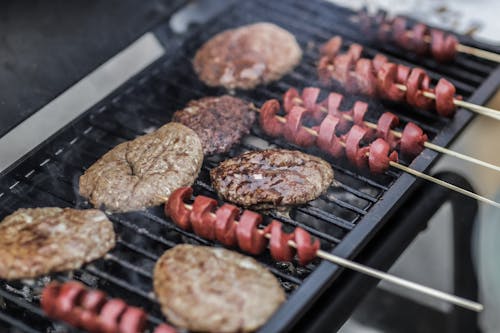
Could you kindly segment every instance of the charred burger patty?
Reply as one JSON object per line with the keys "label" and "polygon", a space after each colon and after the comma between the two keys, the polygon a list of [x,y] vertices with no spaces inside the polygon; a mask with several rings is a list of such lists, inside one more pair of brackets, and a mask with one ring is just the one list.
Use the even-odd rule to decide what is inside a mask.
{"label": "charred burger patty", "polygon": [[84,264],[102,256],[115,246],[115,235],[112,224],[103,212],[94,209],[84,210],[51,207],[47,208],[20,209],[5,218],[0,224],[0,278],[7,279],[32,278],[50,273],[80,268]]}
{"label": "charred burger patty", "polygon": [[212,185],[223,199],[245,207],[256,209],[263,209],[300,204],[313,200],[326,191],[333,180],[333,171],[330,165],[322,159],[301,152],[281,149],[272,149],[268,150],[247,152],[241,155],[223,162],[217,167],[211,170]]}
{"label": "charred burger patty", "polygon": [[163,311],[169,320],[176,325],[193,331],[212,332],[245,332],[252,331],[263,325],[285,299],[285,295],[277,279],[254,259],[235,252],[220,248],[186,245],[179,245],[166,251],[156,264],[154,272],[154,289]]}
{"label": "charred burger patty", "polygon": [[242,136],[247,135],[255,119],[255,115],[248,103],[238,98],[232,97],[228,95],[217,97],[207,97],[196,100],[190,101],[184,109],[176,112],[173,117],[173,121],[181,123],[194,130],[200,138],[203,146],[204,154],[208,155],[227,152],[234,144],[239,142]]}

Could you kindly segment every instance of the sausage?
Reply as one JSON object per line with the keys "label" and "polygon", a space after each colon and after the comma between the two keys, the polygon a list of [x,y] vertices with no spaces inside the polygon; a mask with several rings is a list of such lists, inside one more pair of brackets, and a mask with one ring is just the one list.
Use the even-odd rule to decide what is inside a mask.
{"label": "sausage", "polygon": [[191,211],[184,206],[184,201],[192,196],[192,188],[184,187],[176,190],[171,194],[172,200],[169,199],[167,203],[164,208],[165,215],[169,216],[174,220],[178,221],[177,225],[185,230],[190,230],[191,227],[190,218]]}
{"label": "sausage", "polygon": [[442,30],[431,29],[430,33],[431,35],[431,50],[432,54],[437,61],[442,62],[446,62],[450,61],[454,59],[456,55],[456,48],[458,43],[458,39],[454,36],[449,34],[445,34]]}
{"label": "sausage", "polygon": [[263,252],[267,244],[267,240],[257,227],[262,221],[262,216],[254,212],[247,210],[245,210],[240,217],[239,223],[236,229],[236,234],[238,242],[238,246],[244,251],[254,255],[257,255]]}
{"label": "sausage", "polygon": [[330,39],[326,43],[322,45],[320,49],[320,53],[322,56],[326,56],[330,58],[331,58],[335,57],[338,53],[342,45],[342,39],[340,36],[336,36]]}
{"label": "sausage", "polygon": [[408,104],[412,105],[418,108],[425,109],[429,109],[433,106],[434,102],[433,100],[428,98],[423,95],[423,92],[429,89],[430,78],[424,70],[419,68],[413,68],[411,73],[406,83],[407,88],[406,97]]}
{"label": "sausage", "polygon": [[266,227],[265,231],[271,234],[269,245],[271,254],[274,259],[278,261],[293,261],[294,252],[293,248],[289,246],[288,241],[294,239],[294,234],[287,234],[283,232],[281,223],[275,220],[273,220],[270,225]]}
{"label": "sausage", "polygon": [[313,239],[309,233],[303,229],[299,227],[297,227],[294,232],[294,239],[297,246],[297,254],[300,265],[305,265],[311,261],[315,258],[320,247],[320,243],[317,238]]}
{"label": "sausage", "polygon": [[360,169],[366,167],[367,163],[367,157],[366,153],[369,151],[369,147],[360,147],[360,143],[365,137],[367,133],[367,130],[357,125],[354,125],[347,134],[345,142],[345,148],[346,156],[350,162]]}
{"label": "sausage", "polygon": [[385,63],[377,73],[378,87],[378,91],[381,96],[384,96],[388,99],[394,101],[400,101],[404,100],[405,96],[405,92],[401,90],[396,86],[397,80],[397,71],[398,65],[391,63]]}
{"label": "sausage", "polygon": [[454,103],[454,97],[456,91],[454,85],[442,77],[438,82],[435,89],[436,99],[436,110],[438,114],[442,116],[449,117],[455,113],[456,107]]}
{"label": "sausage", "polygon": [[428,26],[422,23],[417,23],[412,29],[412,37],[411,42],[413,51],[418,55],[421,56],[429,53],[430,49],[429,44],[425,41],[425,37],[429,35],[429,30]]}
{"label": "sausage", "polygon": [[414,157],[418,155],[424,148],[424,143],[428,140],[427,135],[423,133],[423,131],[420,127],[410,121],[404,128],[400,142],[400,148],[403,153],[409,156]]}
{"label": "sausage", "polygon": [[236,218],[239,214],[239,210],[235,205],[225,204],[216,211],[216,220],[215,229],[216,239],[221,243],[229,247],[233,247],[237,245],[236,230],[236,226],[235,222]]}
{"label": "sausage", "polygon": [[283,135],[287,140],[296,144],[300,146],[307,147],[312,146],[314,143],[316,138],[312,135],[306,130],[302,127],[303,121],[306,116],[312,113],[306,109],[299,106],[294,106],[290,112],[286,116],[287,121],[284,127]]}
{"label": "sausage", "polygon": [[114,298],[106,302],[106,303],[101,310],[99,317],[100,326],[103,333],[118,333],[119,325],[119,319],[121,315],[125,312],[127,308],[127,304],[123,300]]}
{"label": "sausage", "polygon": [[153,333],[175,333],[178,331],[169,325],[163,324],[159,324],[155,329]]}
{"label": "sausage", "polygon": [[120,333],[136,333],[143,332],[146,325],[146,321],[147,317],[145,312],[141,309],[133,306],[128,306],[125,311],[122,315],[119,324],[118,328]]}
{"label": "sausage", "polygon": [[339,124],[339,118],[331,115],[328,115],[321,123],[318,132],[317,144],[319,148],[328,153],[334,157],[338,158],[344,155],[344,148],[341,143],[340,139],[337,137],[336,132],[337,125]]}
{"label": "sausage", "polygon": [[276,116],[280,109],[280,105],[277,99],[273,99],[265,102],[263,106],[261,107],[259,117],[259,124],[266,134],[272,137],[276,137],[281,136],[284,130],[284,123],[280,122],[276,117]]}
{"label": "sausage", "polygon": [[298,98],[300,98],[298,91],[294,88],[290,88],[284,93],[283,98],[283,108],[285,112],[285,113],[289,113],[293,106],[297,105],[298,104],[294,101]]}
{"label": "sausage", "polygon": [[217,207],[217,202],[215,199],[204,197],[198,196],[193,203],[190,216],[189,217],[194,232],[204,238],[211,240],[215,240],[215,226],[216,218],[211,214],[215,207]]}
{"label": "sausage", "polygon": [[377,82],[376,78],[374,74],[374,68],[372,62],[368,59],[360,59],[356,62],[354,71],[352,75],[355,78],[356,82],[357,91],[361,93],[371,97],[375,97],[377,90]]}
{"label": "sausage", "polygon": [[384,112],[380,117],[377,123],[377,136],[386,140],[393,149],[398,145],[398,141],[392,132],[392,128],[393,128],[399,124],[399,118],[395,115],[389,112]]}
{"label": "sausage", "polygon": [[390,161],[398,161],[398,154],[394,151],[390,154],[390,145],[386,141],[381,138],[377,138],[370,146],[370,152],[368,160],[369,164],[370,171],[376,174],[385,172],[390,166]]}

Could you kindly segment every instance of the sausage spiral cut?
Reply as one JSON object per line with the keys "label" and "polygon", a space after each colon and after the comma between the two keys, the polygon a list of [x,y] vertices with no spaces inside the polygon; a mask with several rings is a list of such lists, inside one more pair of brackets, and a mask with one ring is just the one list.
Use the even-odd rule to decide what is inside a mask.
{"label": "sausage spiral cut", "polygon": [[[303,88],[301,94],[294,88],[290,88],[283,94],[283,110],[286,115],[287,123],[278,122],[280,127],[273,127],[272,122],[267,119],[269,115],[276,116],[280,110],[280,106],[277,100],[267,101],[264,105],[266,109],[266,125],[263,129],[269,135],[275,137],[282,136],[285,128],[289,128],[288,121],[292,110],[300,107],[304,108],[311,114],[318,113],[313,117],[320,125],[312,128],[319,134],[315,141],[318,147],[336,158],[343,156],[343,150],[342,141],[353,124],[365,130],[363,139],[370,141],[377,137],[386,141],[391,149],[399,148],[400,152],[412,158],[418,155],[424,148],[424,143],[429,139],[419,126],[411,122],[407,123],[400,138],[395,136],[391,130],[399,124],[399,117],[389,112],[383,113],[378,120],[376,132],[365,125],[365,116],[368,110],[368,104],[357,100],[350,110],[340,110],[343,98],[341,94],[331,92],[323,101],[318,101],[320,89],[313,87]],[[301,145],[302,141],[293,139],[293,132],[289,136],[291,142]],[[313,140],[315,137],[309,133]],[[297,127],[295,123],[293,129]]]}
{"label": "sausage spiral cut", "polygon": [[408,51],[413,52],[420,56],[429,55],[433,57],[439,62],[448,62],[455,59],[457,52],[457,46],[459,42],[456,36],[437,29],[433,29],[422,23],[418,23],[409,28],[408,20],[402,17],[396,17],[393,19],[388,18],[385,11],[380,11],[375,15],[369,15],[366,9],[359,11],[358,16],[360,21],[361,29],[365,35],[383,42],[392,42],[401,48]]}
{"label": "sausage spiral cut", "polygon": [[[217,200],[204,196],[196,196],[190,209],[186,208],[186,201],[191,198],[193,191],[192,187],[182,187],[173,192],[165,206],[165,214],[171,218],[175,224],[185,230],[192,231],[202,237],[206,235],[215,235],[215,240],[228,247],[237,247],[246,252],[253,255],[259,255],[269,246],[271,256],[277,261],[292,261],[296,253],[300,265],[305,265],[314,259],[320,246],[319,240],[314,238],[305,230],[298,227],[291,233],[285,233],[280,222],[274,220],[267,226],[260,230],[259,226],[263,220],[262,215],[249,210],[240,211],[237,206],[226,203],[216,209]],[[293,241],[296,245],[296,249],[289,245],[288,241]],[[212,207],[210,212],[203,208],[208,206]]]}
{"label": "sausage spiral cut", "polygon": [[[434,89],[430,87],[431,79],[423,69],[404,66],[389,62],[385,56],[379,54],[372,59],[361,58],[362,47],[357,44],[351,44],[347,52],[339,54],[342,38],[335,36],[321,48],[321,58],[317,67],[319,77],[321,82],[328,85],[334,82],[341,84],[348,93],[358,93],[373,97],[378,97],[397,102],[405,102],[419,109],[434,110],[441,116],[452,116],[456,109],[453,99],[461,96],[455,96],[456,90],[453,84],[441,77]],[[424,92],[434,93],[436,97],[432,99],[424,96]],[[400,89],[397,84],[406,86],[406,91]]]}
{"label": "sausage spiral cut", "polygon": [[[82,283],[75,281],[70,281],[65,283],[51,282],[43,289],[41,297],[41,307],[48,316],[52,318],[62,320],[75,327],[80,328],[92,333],[139,333],[144,331],[146,324],[146,314],[142,309],[127,305],[122,299],[107,299],[107,295],[103,292],[99,290],[87,289]],[[168,325],[162,323],[155,332],[176,333],[176,330]],[[170,331],[166,330],[168,327]]]}

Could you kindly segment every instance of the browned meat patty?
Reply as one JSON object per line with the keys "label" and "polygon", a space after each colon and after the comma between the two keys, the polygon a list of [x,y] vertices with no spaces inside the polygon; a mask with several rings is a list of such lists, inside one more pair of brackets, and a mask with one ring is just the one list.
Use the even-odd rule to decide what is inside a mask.
{"label": "browned meat patty", "polygon": [[228,89],[252,89],[259,84],[265,84],[279,79],[294,68],[300,61],[302,52],[294,36],[285,30],[271,23],[257,23],[234,29],[227,30],[218,34],[205,43],[196,53],[193,64],[194,68],[200,79],[210,86],[222,86]]}
{"label": "browned meat patty", "polygon": [[5,218],[0,224],[0,278],[7,279],[32,278],[50,273],[80,268],[83,264],[101,257],[115,246],[115,235],[112,224],[103,212],[94,209],[84,210],[53,208],[49,208],[20,209]]}
{"label": "browned meat patty", "polygon": [[263,325],[285,299],[285,295],[277,279],[254,259],[235,252],[220,248],[186,245],[179,245],[166,251],[156,264],[154,272],[154,289],[163,311],[169,320],[176,325],[193,331],[212,332],[247,332],[252,331]]}
{"label": "browned meat patty", "polygon": [[211,170],[212,184],[222,198],[242,206],[254,209],[265,209],[306,203],[324,193],[333,180],[333,171],[330,165],[322,159],[297,151],[277,149],[247,152],[241,155],[223,162],[217,167]]}
{"label": "browned meat patty", "polygon": [[181,123],[194,130],[200,138],[203,146],[204,154],[207,155],[226,152],[245,135],[249,133],[250,128],[255,120],[255,114],[250,108],[250,104],[240,99],[226,95],[218,97],[206,97],[198,100],[190,101],[184,109],[176,112],[173,117],[173,121]]}
{"label": "browned meat patty", "polygon": [[200,140],[194,131],[179,123],[168,123],[154,132],[120,144],[108,152],[88,169],[80,178],[80,193],[90,201],[96,207],[104,206],[108,210],[120,212],[138,210],[163,203],[176,188],[192,185],[199,172],[203,161],[203,153]]}

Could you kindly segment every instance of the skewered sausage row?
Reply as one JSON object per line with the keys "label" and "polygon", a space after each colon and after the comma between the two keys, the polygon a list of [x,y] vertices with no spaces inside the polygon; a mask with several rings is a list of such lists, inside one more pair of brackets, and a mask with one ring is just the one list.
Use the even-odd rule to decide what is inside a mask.
{"label": "skewered sausage row", "polygon": [[[292,110],[298,114],[301,112],[294,107],[300,107],[305,108],[308,112],[302,112],[310,115],[310,117],[316,123],[320,123],[328,114],[339,117],[339,121],[336,129],[337,133],[346,133],[351,126],[351,118],[353,123],[367,130],[371,138],[374,135],[387,141],[392,149],[399,148],[400,152],[412,158],[418,155],[424,148],[424,144],[428,138],[422,129],[417,125],[411,122],[407,123],[402,133],[401,137],[397,137],[392,133],[392,129],[399,124],[399,118],[392,113],[388,112],[383,113],[379,118],[377,122],[377,129],[374,134],[371,129],[366,126],[364,118],[368,109],[368,104],[360,101],[356,101],[350,110],[340,110],[343,98],[341,94],[331,92],[325,100],[318,102],[320,93],[320,89],[315,87],[308,87],[303,89],[300,94],[294,87],[287,89],[283,96],[283,108],[286,115],[290,114]],[[279,136],[280,134],[270,129],[269,133]]]}
{"label": "skewered sausage row", "polygon": [[453,60],[456,56],[459,42],[456,36],[437,29],[433,29],[422,23],[417,23],[411,28],[409,28],[407,19],[400,17],[396,17],[393,19],[388,18],[385,11],[380,11],[374,16],[368,14],[367,10],[361,10],[358,15],[362,31],[365,35],[383,42],[393,42],[400,47],[406,50],[414,52],[419,56],[430,55],[440,62],[448,62]]}
{"label": "skewered sausage row", "polygon": [[[307,231],[298,227],[291,233],[283,232],[281,223],[275,220],[263,229],[257,228],[263,221],[262,215],[246,209],[242,213],[237,206],[225,203],[220,207],[215,199],[201,195],[196,197],[191,208],[186,208],[186,202],[191,196],[193,192],[192,187],[182,187],[173,192],[165,206],[165,214],[171,217],[175,224],[185,230],[192,231],[204,239],[215,240],[228,247],[238,247],[242,250],[253,255],[261,254],[269,244],[272,257],[279,261],[292,261],[296,253],[300,265],[305,265],[315,258],[320,245],[318,238],[314,240]],[[293,241],[296,245],[296,250],[289,245],[289,241]]]}
{"label": "skewered sausage row", "polygon": [[[405,101],[410,105],[423,109],[430,110],[435,109],[440,116],[452,116],[456,109],[453,99],[461,97],[455,95],[456,90],[453,84],[441,77],[434,89],[430,87],[430,78],[424,70],[419,68],[413,68],[389,62],[386,56],[379,54],[372,59],[361,58],[362,46],[358,44],[352,44],[346,53],[339,53],[342,45],[342,37],[336,36],[323,45],[320,51],[321,55],[317,68],[320,80],[325,84],[329,84],[333,81],[340,83],[349,93],[359,93],[374,97],[379,97],[397,102]],[[424,96],[424,92],[429,92],[436,95],[435,100]],[[406,86],[406,91],[401,89],[398,85]]]}
{"label": "skewered sausage row", "polygon": [[[128,305],[121,299],[116,298],[112,299],[108,299],[106,294],[99,290],[94,290],[88,289],[82,284],[76,281],[70,281],[65,283],[51,282],[43,289],[41,297],[41,306],[44,311],[49,317],[62,320],[75,327],[84,329],[89,332],[104,333],[139,333],[144,331],[146,324],[146,313],[140,308]],[[162,324],[155,329],[155,333],[173,333],[177,331],[168,325]]]}

